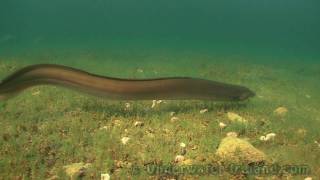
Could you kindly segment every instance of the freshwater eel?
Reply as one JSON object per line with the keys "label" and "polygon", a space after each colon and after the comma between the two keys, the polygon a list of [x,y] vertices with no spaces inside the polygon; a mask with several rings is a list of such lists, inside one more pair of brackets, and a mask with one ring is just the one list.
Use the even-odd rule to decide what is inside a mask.
{"label": "freshwater eel", "polygon": [[242,101],[254,96],[256,94],[246,87],[208,80],[196,78],[184,77],[170,77],[151,79],[124,79],[102,76],[89,73],[85,71],[61,65],[45,64],[38,64],[25,67],[13,73],[0,82],[0,100],[4,100],[9,98],[30,87],[41,85],[55,85],[64,87],[102,97],[115,100],[151,100],[155,99],[170,100],[204,100],[227,101]]}

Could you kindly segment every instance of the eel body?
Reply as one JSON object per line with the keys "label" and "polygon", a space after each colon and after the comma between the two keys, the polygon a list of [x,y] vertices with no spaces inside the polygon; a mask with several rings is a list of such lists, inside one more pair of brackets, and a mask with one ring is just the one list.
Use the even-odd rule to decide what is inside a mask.
{"label": "eel body", "polygon": [[25,67],[15,72],[0,82],[0,100],[4,100],[9,98],[30,87],[41,85],[53,85],[60,86],[102,97],[118,100],[151,100],[155,99],[170,100],[206,100],[229,101],[240,101],[245,100],[255,95],[255,93],[246,87],[207,80],[194,78],[182,77],[174,77],[151,79],[122,79],[96,75],[77,69],[61,65],[45,64],[38,64]]}

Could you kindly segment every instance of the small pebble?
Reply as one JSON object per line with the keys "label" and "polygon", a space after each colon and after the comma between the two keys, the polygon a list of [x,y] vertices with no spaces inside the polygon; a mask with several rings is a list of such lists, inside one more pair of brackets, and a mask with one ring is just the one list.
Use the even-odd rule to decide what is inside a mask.
{"label": "small pebble", "polygon": [[232,112],[228,112],[227,115],[228,119],[232,121],[237,121],[238,122],[245,123],[248,121],[242,117],[241,116],[237,114]]}
{"label": "small pebble", "polygon": [[40,91],[36,91],[31,94],[34,96],[36,96],[40,94]]}
{"label": "small pebble", "polygon": [[303,180],[312,180],[312,177],[307,177]]}
{"label": "small pebble", "polygon": [[99,129],[103,130],[108,130],[108,126],[104,126]]}
{"label": "small pebble", "polygon": [[287,114],[288,110],[287,108],[283,107],[278,107],[278,108],[274,110],[274,113],[280,116],[283,116]]}
{"label": "small pebble", "polygon": [[179,120],[179,118],[175,116],[174,115],[171,119],[171,122],[175,122],[175,121]]}
{"label": "small pebble", "polygon": [[177,155],[175,158],[175,163],[179,163],[184,161],[185,159],[185,157],[181,155]]}
{"label": "small pebble", "polygon": [[260,138],[258,138],[262,141],[265,141],[274,140],[274,139],[276,135],[275,133],[269,133],[265,136],[260,136]]}
{"label": "small pebble", "polygon": [[208,112],[208,109],[202,109],[201,111],[200,109],[200,114],[204,114],[204,113]]}
{"label": "small pebble", "polygon": [[170,112],[170,116],[174,116],[175,114],[175,112]]}
{"label": "small pebble", "polygon": [[106,174],[101,174],[101,180],[110,180],[110,176],[107,172]]}
{"label": "small pebble", "polygon": [[153,99],[151,108],[154,108],[156,105],[156,100],[154,100]]}
{"label": "small pebble", "polygon": [[134,124],[135,127],[140,127],[144,125],[144,123],[140,121],[136,121]]}
{"label": "small pebble", "polygon": [[130,103],[125,103],[125,109],[129,109],[131,107]]}
{"label": "small pebble", "polygon": [[129,137],[123,137],[121,140],[122,144],[126,145],[130,139]]}
{"label": "small pebble", "polygon": [[308,94],[304,95],[306,96],[306,98],[310,99],[312,97]]}
{"label": "small pebble", "polygon": [[142,73],[143,73],[143,69],[139,69],[141,68],[137,69],[137,72]]}
{"label": "small pebble", "polygon": [[228,132],[227,135],[229,137],[238,137],[238,134],[235,132]]}
{"label": "small pebble", "polygon": [[219,126],[222,130],[223,129],[227,126],[225,123],[221,122],[220,121]]}
{"label": "small pebble", "polygon": [[180,143],[180,147],[185,148],[186,146],[186,144],[182,142]]}

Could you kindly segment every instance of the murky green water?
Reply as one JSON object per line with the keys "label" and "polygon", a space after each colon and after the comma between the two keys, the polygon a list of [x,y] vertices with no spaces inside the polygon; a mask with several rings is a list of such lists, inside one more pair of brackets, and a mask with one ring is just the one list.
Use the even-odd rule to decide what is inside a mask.
{"label": "murky green water", "polygon": [[31,0],[22,2],[17,0],[2,0],[0,6],[0,40],[1,54],[9,54],[14,55],[20,52],[31,51],[41,52],[38,48],[68,49],[75,52],[81,48],[98,51],[113,50],[121,52],[136,50],[136,52],[163,49],[168,49],[174,51],[192,51],[210,54],[216,54],[224,56],[237,55],[254,57],[258,60],[263,57],[280,57],[284,59],[296,58],[305,59],[315,59],[319,57],[320,24],[319,19],[320,13],[319,9],[320,3],[314,0],[305,2],[296,0],[292,1],[204,1],[155,1],[109,0],[51,1]]}

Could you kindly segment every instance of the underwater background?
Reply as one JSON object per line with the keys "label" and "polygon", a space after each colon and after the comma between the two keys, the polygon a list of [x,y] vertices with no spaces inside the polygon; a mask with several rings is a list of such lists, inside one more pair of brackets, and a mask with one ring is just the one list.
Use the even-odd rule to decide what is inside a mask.
{"label": "underwater background", "polygon": [[[93,179],[100,178],[100,174],[108,173],[116,178],[123,178],[133,175],[126,171],[133,164],[140,166],[150,163],[161,164],[173,163],[180,150],[179,143],[184,142],[187,146],[185,157],[189,163],[202,165],[221,162],[216,156],[216,149],[228,132],[235,132],[267,155],[269,163],[297,165],[309,165],[310,173],[303,175],[285,172],[274,176],[278,178],[286,177],[303,179],[309,176],[315,178],[320,177],[320,94],[320,2],[315,0],[304,1],[294,0],[262,0],[258,1],[242,0],[219,1],[127,0],[57,0],[53,1],[39,0],[0,0],[0,78],[2,79],[19,68],[36,63],[50,63],[67,65],[101,75],[128,78],[150,78],[172,76],[190,76],[242,85],[254,90],[257,95],[248,102],[237,104],[191,101],[170,101],[151,109],[152,102],[139,101],[119,102],[104,100],[80,94],[60,88],[42,86],[33,88],[12,99],[0,103],[0,127],[2,127],[0,143],[0,177],[23,178],[62,178],[70,175],[64,171],[66,165],[80,162],[91,166],[85,176]],[[249,124],[233,123],[228,116],[230,112],[235,113],[248,120]],[[271,142],[262,142],[259,137],[268,133],[276,133],[276,138]],[[142,171],[140,178],[147,175],[153,178],[178,178],[181,176],[161,175],[151,175]],[[122,137],[130,137],[127,147],[119,142]],[[233,178],[246,178],[227,173],[222,176]],[[207,176],[197,175],[184,178],[199,179]],[[219,126],[220,121],[228,125],[222,130]],[[178,120],[172,120],[171,112],[175,112]],[[144,126],[135,127],[135,122],[142,122]],[[130,103],[132,108],[128,111],[126,103]],[[277,114],[277,108],[286,112]],[[204,109],[208,109],[206,113],[198,113]],[[105,128],[108,133],[100,130]]]}

